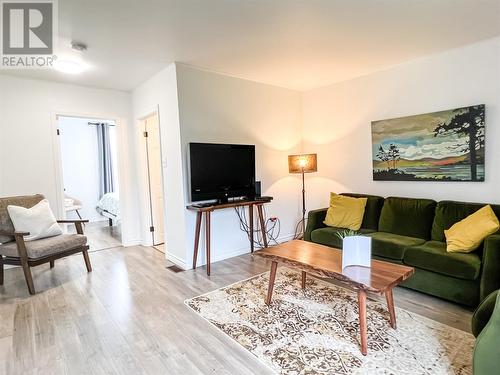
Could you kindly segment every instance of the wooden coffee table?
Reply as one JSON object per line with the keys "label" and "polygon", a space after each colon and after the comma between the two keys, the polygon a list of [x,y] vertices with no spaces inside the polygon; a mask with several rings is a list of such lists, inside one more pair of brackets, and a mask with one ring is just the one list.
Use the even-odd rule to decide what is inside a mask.
{"label": "wooden coffee table", "polygon": [[253,254],[272,260],[268,291],[265,302],[268,306],[271,302],[278,262],[290,268],[302,270],[302,288],[305,288],[306,274],[308,273],[315,276],[334,279],[343,282],[356,290],[358,295],[359,318],[361,342],[361,351],[363,355],[367,354],[366,293],[371,292],[381,294],[385,294],[390,318],[390,326],[396,330],[396,319],[392,289],[397,285],[408,278],[414,273],[414,268],[377,260],[372,260],[371,267],[350,266],[342,270],[342,250],[300,240],[294,240],[271,248],[267,248],[256,252]]}

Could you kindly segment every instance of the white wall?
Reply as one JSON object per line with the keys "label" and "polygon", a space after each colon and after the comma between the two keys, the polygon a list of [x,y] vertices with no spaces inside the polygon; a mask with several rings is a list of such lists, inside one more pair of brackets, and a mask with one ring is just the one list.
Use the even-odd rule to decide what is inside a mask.
{"label": "white wall", "polygon": [[180,266],[185,268],[186,256],[186,237],[185,208],[183,196],[183,183],[184,179],[182,167],[178,104],[177,97],[176,64],[172,64],[135,89],[132,94],[133,110],[133,122],[137,154],[136,164],[139,172],[138,181],[140,187],[139,198],[141,210],[140,215],[141,240],[143,244],[150,245],[152,241],[149,229],[149,208],[147,187],[146,160],[140,120],[158,111],[161,135],[163,174],[163,183],[165,207],[165,218],[164,223],[167,258]]}
{"label": "white wall", "polygon": [[[100,192],[100,168],[97,131],[95,127],[87,123],[101,121],[87,118],[59,116],[58,126],[60,131],[60,138],[61,154],[64,189],[66,194],[81,201],[83,206],[79,211],[81,216],[92,221],[107,221],[107,218],[99,214],[96,207],[101,197]],[[118,178],[116,136],[116,126],[110,126],[109,130],[113,172],[115,189],[118,194]],[[67,218],[78,218],[75,211],[67,212]],[[114,122],[107,119],[108,124]]]}
{"label": "white wall", "polygon": [[[1,94],[0,109],[0,149],[1,171],[0,196],[41,193],[46,195],[55,211],[62,193],[57,185],[57,174],[59,170],[55,156],[58,151],[57,139],[55,135],[56,125],[55,114],[61,114],[116,119],[118,124],[118,136],[119,150],[122,211],[124,219],[122,223],[123,240],[124,244],[132,244],[140,236],[137,232],[138,225],[135,221],[137,208],[135,198],[136,194],[135,175],[133,149],[129,143],[128,130],[131,121],[130,94],[118,91],[95,89],[72,85],[0,75],[0,90]],[[58,217],[63,212],[57,212]]]}
{"label": "white wall", "polygon": [[[256,179],[262,181],[263,195],[273,196],[274,200],[268,207],[268,216],[277,216],[281,222],[281,239],[289,239],[300,216],[300,202],[301,186],[298,178],[288,174],[287,155],[301,151],[301,97],[299,92],[205,71],[178,64],[177,71],[181,131],[184,184],[184,203],[188,204],[190,200],[188,165],[188,142],[235,143],[256,145]],[[246,234],[240,230],[238,219],[233,209],[216,211],[212,216],[212,262],[248,252],[250,247]],[[194,240],[195,214],[185,210],[186,218],[187,252],[186,267],[191,267]],[[202,240],[200,246],[199,264],[205,263]]]}
{"label": "white wall", "polygon": [[[500,37],[487,41],[442,53],[397,66],[387,70],[348,81],[309,91],[303,94],[303,133],[305,150],[318,152],[318,174],[308,181],[310,196],[310,208],[327,206],[329,192],[361,192],[389,196],[427,197],[437,199],[449,199],[500,203],[500,170],[498,166],[500,158]],[[484,103],[486,106],[486,181],[482,183],[461,182],[372,182],[371,121],[431,112]]]}
{"label": "white wall", "polygon": [[[496,165],[500,154],[500,38],[491,40],[410,62],[377,73],[303,93],[174,64],[170,65],[134,90],[131,94],[117,91],[96,89],[0,75],[0,196],[43,192],[55,208],[58,197],[56,152],[55,113],[117,119],[124,242],[150,244],[144,151],[139,120],[158,110],[161,130],[167,257],[184,268],[190,268],[194,241],[194,214],[184,208],[190,201],[187,149],[188,142],[210,142],[256,144],[256,177],[263,183],[263,194],[275,196],[267,215],[279,217],[282,224],[281,239],[289,238],[300,215],[301,189],[299,176],[288,175],[287,154],[302,152],[317,152],[319,173],[307,175],[308,209],[326,206],[329,191],[353,191],[377,194],[493,202],[499,203],[500,171]],[[370,121],[448,109],[480,103],[486,104],[486,183],[430,182],[372,182],[371,139]],[[214,212],[212,223],[212,261],[248,252],[250,246],[232,210]],[[200,264],[205,262],[201,241]]]}

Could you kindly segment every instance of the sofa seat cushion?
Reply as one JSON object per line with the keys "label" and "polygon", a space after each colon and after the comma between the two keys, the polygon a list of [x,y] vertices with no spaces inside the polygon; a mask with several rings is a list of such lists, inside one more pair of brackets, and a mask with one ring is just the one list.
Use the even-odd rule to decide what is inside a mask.
{"label": "sofa seat cushion", "polygon": [[[342,239],[338,237],[337,232],[346,230],[345,228],[331,227],[327,227],[323,228],[316,229],[311,232],[311,241],[317,243],[324,245],[341,249],[342,247]],[[374,232],[371,230],[362,228],[356,232],[363,234]]]}
{"label": "sofa seat cushion", "polygon": [[[87,241],[87,236],[76,234],[62,234],[62,235],[26,242],[25,243],[29,259],[37,259],[74,249],[86,245]],[[0,245],[0,254],[4,256],[19,257],[16,242],[14,241]]]}
{"label": "sofa seat cushion", "polygon": [[405,264],[441,274],[467,280],[476,280],[480,274],[481,260],[479,256],[475,253],[448,253],[446,250],[446,243],[437,241],[429,241],[424,244],[407,248],[405,252],[403,260]]}
{"label": "sofa seat cushion", "polygon": [[392,259],[395,260],[402,260],[406,248],[423,244],[426,243],[424,239],[383,232],[377,232],[368,234],[372,239],[372,254],[379,257]]}

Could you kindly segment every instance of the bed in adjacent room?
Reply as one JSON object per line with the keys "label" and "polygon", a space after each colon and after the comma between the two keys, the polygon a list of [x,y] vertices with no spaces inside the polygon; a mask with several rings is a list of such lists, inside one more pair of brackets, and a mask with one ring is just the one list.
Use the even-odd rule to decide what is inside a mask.
{"label": "bed in adjacent room", "polygon": [[98,203],[96,210],[102,215],[108,218],[110,227],[113,225],[113,220],[117,221],[121,220],[120,219],[119,197],[118,193],[113,192],[104,194]]}

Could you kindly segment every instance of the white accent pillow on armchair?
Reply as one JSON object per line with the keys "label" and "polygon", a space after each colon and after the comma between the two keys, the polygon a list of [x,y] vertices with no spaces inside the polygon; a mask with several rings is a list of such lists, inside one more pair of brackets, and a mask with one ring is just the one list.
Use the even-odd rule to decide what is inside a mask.
{"label": "white accent pillow on armchair", "polygon": [[10,218],[16,231],[30,232],[30,234],[24,237],[25,242],[53,236],[61,235],[63,232],[56,220],[47,200],[44,199],[31,208],[26,208],[13,205],[8,205],[7,208]]}

